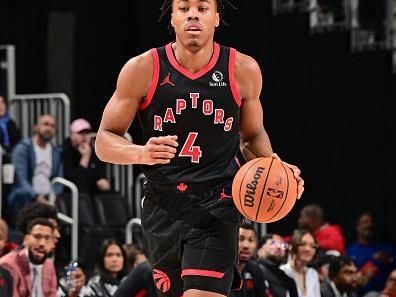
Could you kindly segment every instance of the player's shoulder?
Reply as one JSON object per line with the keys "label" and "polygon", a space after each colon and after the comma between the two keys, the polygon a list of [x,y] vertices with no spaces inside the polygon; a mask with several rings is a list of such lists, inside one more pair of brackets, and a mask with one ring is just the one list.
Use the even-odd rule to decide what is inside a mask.
{"label": "player's shoulder", "polygon": [[127,71],[127,72],[139,70],[138,71],[146,70],[152,68],[154,57],[152,51],[154,51],[150,49],[150,50],[144,52],[138,55],[131,58],[127,61],[123,67],[123,71]]}
{"label": "player's shoulder", "polygon": [[251,56],[243,53],[237,50],[236,49],[235,56],[235,64],[234,66],[236,70],[253,71],[261,70],[260,69],[258,62]]}

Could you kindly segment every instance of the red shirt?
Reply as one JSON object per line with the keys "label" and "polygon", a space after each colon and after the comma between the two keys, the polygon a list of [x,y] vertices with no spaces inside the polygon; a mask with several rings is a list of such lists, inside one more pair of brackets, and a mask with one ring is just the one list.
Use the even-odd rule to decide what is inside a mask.
{"label": "red shirt", "polygon": [[342,254],[344,254],[345,250],[345,240],[340,226],[338,225],[329,224],[327,223],[317,230],[314,234],[319,246],[325,251],[334,250],[338,251]]}

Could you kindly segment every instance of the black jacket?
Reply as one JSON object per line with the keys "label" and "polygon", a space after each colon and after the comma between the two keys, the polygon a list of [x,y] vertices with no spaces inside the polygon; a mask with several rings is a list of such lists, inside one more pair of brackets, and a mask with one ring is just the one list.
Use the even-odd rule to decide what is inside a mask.
{"label": "black jacket", "polygon": [[[332,287],[328,281],[324,281],[320,286],[321,296],[324,297],[336,297],[335,293]],[[356,297],[356,294],[354,293],[348,292],[347,295],[349,297]]]}
{"label": "black jacket", "polygon": [[[267,260],[260,259],[258,262],[259,263],[264,275],[264,277],[269,286],[268,290],[272,293],[273,297],[284,297],[288,296],[293,297],[298,297],[298,293],[295,281],[284,273],[278,266]],[[289,292],[289,295],[286,293]]]}

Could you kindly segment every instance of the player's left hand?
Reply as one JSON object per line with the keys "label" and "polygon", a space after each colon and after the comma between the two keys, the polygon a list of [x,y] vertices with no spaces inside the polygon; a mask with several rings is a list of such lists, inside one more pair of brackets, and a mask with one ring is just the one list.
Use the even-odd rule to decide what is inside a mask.
{"label": "player's left hand", "polygon": [[298,184],[297,195],[297,199],[300,199],[304,191],[304,180],[300,177],[301,171],[297,166],[289,164],[288,163],[281,160],[279,156],[275,153],[274,152],[271,156],[271,157],[279,160],[280,161],[292,170],[295,178],[296,178]]}

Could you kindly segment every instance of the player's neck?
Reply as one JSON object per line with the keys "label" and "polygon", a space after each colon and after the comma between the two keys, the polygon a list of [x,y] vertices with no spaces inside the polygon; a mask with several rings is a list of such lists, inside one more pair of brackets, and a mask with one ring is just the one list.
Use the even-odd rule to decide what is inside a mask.
{"label": "player's neck", "polygon": [[176,59],[179,64],[188,71],[192,73],[196,73],[206,66],[210,61],[212,57],[214,49],[214,43],[210,42],[200,47],[192,47],[190,48],[185,46],[180,42],[177,41],[171,45]]}

